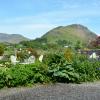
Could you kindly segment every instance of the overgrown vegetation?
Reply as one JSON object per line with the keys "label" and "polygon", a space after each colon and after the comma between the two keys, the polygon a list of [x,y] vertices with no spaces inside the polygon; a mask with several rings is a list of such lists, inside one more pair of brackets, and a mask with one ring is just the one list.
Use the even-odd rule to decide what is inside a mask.
{"label": "overgrown vegetation", "polygon": [[7,87],[10,87],[23,86],[30,84],[39,83],[46,83],[50,81],[50,79],[47,75],[47,68],[45,67],[40,63],[34,63],[36,64],[26,65],[21,65],[11,66],[10,68],[4,67],[6,68],[0,68],[0,88],[5,87],[3,86]]}
{"label": "overgrown vegetation", "polygon": [[77,82],[79,77],[79,74],[76,72],[75,72],[74,68],[73,68],[71,63],[70,63],[65,59],[63,54],[52,54],[54,55],[50,55],[47,62],[48,69],[48,73],[49,77],[53,77],[51,78],[57,82]]}
{"label": "overgrown vegetation", "polygon": [[40,83],[57,82],[65,82],[67,83],[72,82],[77,83],[81,82],[90,81],[99,80],[100,78],[100,62],[98,61],[89,61],[87,58],[87,56],[73,53],[73,52],[69,50],[71,49],[65,50],[70,52],[67,53],[68,56],[67,60],[65,54],[67,54],[63,52],[59,53],[59,52],[47,54],[46,55],[42,63],[41,63],[37,61],[36,63],[28,65],[23,65],[17,64],[19,65],[13,65],[9,64],[4,67],[0,67],[0,88],[7,87],[25,86],[31,84]]}
{"label": "overgrown vegetation", "polygon": [[100,69],[100,61],[94,60],[96,59],[89,60],[87,55],[82,54],[78,54],[74,56],[73,63],[72,65],[76,72],[79,73],[79,77],[80,75],[79,80],[81,82],[90,81],[94,81],[100,79],[100,74],[99,76],[100,71],[99,67]]}
{"label": "overgrown vegetation", "polygon": [[[89,58],[86,54],[87,53],[89,49],[100,49],[100,37],[98,37],[94,40],[94,39],[97,35],[88,30],[89,29],[81,25],[75,24],[72,25],[66,26],[61,26],[54,29],[50,31],[46,34],[40,38],[38,38],[34,40],[27,41],[23,41],[18,44],[5,43],[5,44],[0,43],[0,55],[2,60],[0,60],[0,88],[7,87],[13,87],[31,85],[36,83],[40,83],[59,82],[64,82],[68,83],[70,82],[79,83],[89,81],[100,80],[100,61],[96,61],[95,59],[90,60],[87,58]],[[10,61],[10,56],[12,55],[17,56],[16,58],[21,63],[16,65],[12,65]],[[27,60],[30,56],[34,56],[35,58],[35,63],[33,64],[28,64],[24,65],[23,62],[27,61]],[[39,59],[40,55],[45,55],[43,56],[43,60],[40,64],[38,57]],[[81,50],[86,51],[85,54],[82,54],[81,55]],[[88,43],[89,39],[94,41],[89,41]],[[98,54],[100,57],[100,52]]]}

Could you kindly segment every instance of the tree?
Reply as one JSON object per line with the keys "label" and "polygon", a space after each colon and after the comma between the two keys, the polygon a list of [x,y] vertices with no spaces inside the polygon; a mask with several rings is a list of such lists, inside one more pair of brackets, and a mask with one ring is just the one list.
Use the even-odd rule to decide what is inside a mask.
{"label": "tree", "polygon": [[80,41],[77,41],[75,45],[75,50],[81,49],[82,47],[82,45]]}
{"label": "tree", "polygon": [[91,48],[100,48],[100,36],[99,36],[94,39],[96,40],[92,40],[89,44],[88,46]]}
{"label": "tree", "polygon": [[0,43],[0,56],[2,56],[4,52],[4,45]]}

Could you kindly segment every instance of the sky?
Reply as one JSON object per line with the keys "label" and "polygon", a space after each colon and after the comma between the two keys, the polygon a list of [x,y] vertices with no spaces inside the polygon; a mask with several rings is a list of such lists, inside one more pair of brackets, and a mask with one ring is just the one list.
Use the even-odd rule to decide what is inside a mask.
{"label": "sky", "polygon": [[100,0],[0,0],[0,33],[16,34],[20,34],[31,39],[36,39],[34,38],[40,37],[47,32],[52,29],[58,26],[66,26],[72,24],[81,24],[87,27],[92,31],[98,34],[99,36],[100,32]]}

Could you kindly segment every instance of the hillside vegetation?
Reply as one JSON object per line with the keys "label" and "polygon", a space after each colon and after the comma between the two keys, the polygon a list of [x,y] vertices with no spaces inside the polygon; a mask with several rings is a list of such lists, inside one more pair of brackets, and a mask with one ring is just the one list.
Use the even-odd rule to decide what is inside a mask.
{"label": "hillside vegetation", "polygon": [[73,42],[80,41],[83,43],[85,43],[90,42],[88,41],[94,39],[97,35],[89,30],[88,28],[82,25],[78,24],[71,24],[73,25],[63,26],[57,27],[51,30],[41,37],[43,38],[47,38],[47,41],[50,43],[55,43],[59,41],[60,40],[64,40]]}

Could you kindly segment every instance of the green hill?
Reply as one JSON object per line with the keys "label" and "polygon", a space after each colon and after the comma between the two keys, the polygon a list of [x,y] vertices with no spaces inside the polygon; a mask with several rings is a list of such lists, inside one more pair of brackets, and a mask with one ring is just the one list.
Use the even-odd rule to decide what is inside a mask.
{"label": "green hill", "polygon": [[0,42],[5,43],[12,43],[12,44],[21,42],[22,41],[28,41],[29,39],[21,35],[17,34],[12,34],[0,33]]}
{"label": "green hill", "polygon": [[45,38],[47,39],[48,43],[55,43],[60,40],[62,41],[63,40],[69,41],[73,43],[77,41],[81,41],[83,43],[87,43],[90,41],[88,40],[93,40],[97,35],[91,31],[86,27],[82,25],[78,24],[71,24],[73,25],[64,26],[60,26],[55,28],[51,30],[41,37],[42,39]]}

